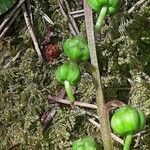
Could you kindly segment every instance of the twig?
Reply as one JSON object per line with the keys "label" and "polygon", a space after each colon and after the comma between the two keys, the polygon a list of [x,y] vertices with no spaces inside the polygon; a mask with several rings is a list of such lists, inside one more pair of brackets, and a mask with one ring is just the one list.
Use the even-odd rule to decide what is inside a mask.
{"label": "twig", "polygon": [[[74,104],[75,106],[84,107],[88,108],[97,109],[97,106],[93,104],[85,103],[76,101],[75,103],[74,101]],[[53,100],[59,103],[68,104],[66,105],[71,105],[71,104],[68,100],[57,97],[49,96],[48,99]],[[112,133],[111,134],[112,138],[122,144],[123,144],[123,140],[118,137]],[[92,119],[88,119],[90,122],[99,128],[100,128],[100,124],[95,121]],[[98,117],[94,115],[89,113],[90,112],[83,112],[88,115],[93,116],[96,118]]]}
{"label": "twig", "polygon": [[92,113],[88,111],[78,107],[77,110],[78,108],[78,112],[79,110],[82,114],[86,115],[85,114],[88,116],[93,117],[97,119],[99,118],[97,115]]}
{"label": "twig", "polygon": [[1,25],[0,26],[0,33],[4,27],[7,23],[13,16],[20,7],[25,1],[26,0],[20,0],[18,3],[8,15],[7,14],[3,21]]}
{"label": "twig", "polygon": [[59,3],[60,9],[63,15],[68,22],[69,27],[72,34],[74,35],[78,34],[76,32],[69,21],[68,20],[67,14],[65,12],[62,6],[62,4],[60,0]]}
{"label": "twig", "polygon": [[76,11],[70,12],[70,16],[71,15],[75,18],[79,17],[84,16],[84,9],[80,10],[78,10]]}
{"label": "twig", "polygon": [[134,145],[134,148],[137,148],[139,145],[141,138],[141,134],[139,132],[136,140],[136,141]]}
{"label": "twig", "polygon": [[32,8],[39,12],[40,16],[41,14],[42,16],[49,24],[54,25],[54,23],[47,14],[45,14],[42,10],[35,8],[32,4],[31,6]]}
{"label": "twig", "polygon": [[[117,136],[115,134],[111,133],[111,137],[116,141],[123,145],[124,143],[124,141]],[[100,124],[98,123],[94,120],[90,118],[88,120],[94,125],[99,128],[100,128]]]}
{"label": "twig", "polygon": [[108,114],[110,110],[116,108],[117,107],[121,107],[127,105],[121,101],[117,100],[112,100],[108,102],[105,104],[105,105],[107,109],[108,112]]}
{"label": "twig", "polygon": [[2,31],[0,35],[0,41],[1,41],[10,27],[14,21],[17,17],[19,13],[21,10],[22,9],[18,9],[15,13],[14,15],[10,20],[6,26]]}
{"label": "twig", "polygon": [[39,63],[43,61],[43,58],[39,47],[37,39],[35,35],[32,27],[30,21],[29,16],[27,12],[27,10],[25,4],[23,4],[22,7],[24,15],[24,17],[28,30],[30,34],[35,47],[35,49],[37,53],[38,57],[38,61]]}
{"label": "twig", "polygon": [[19,58],[21,51],[19,51],[16,55],[16,56],[11,59],[13,60],[11,60],[2,68],[7,69],[11,66],[12,62],[13,63]]}
{"label": "twig", "polygon": [[63,0],[66,6],[67,12],[68,17],[71,23],[77,34],[79,34],[79,30],[77,25],[74,19],[70,14],[70,10],[69,5],[67,1],[68,0]]}
{"label": "twig", "polygon": [[[65,99],[60,98],[49,95],[48,98],[48,99],[56,101],[56,102],[68,105],[69,105],[73,104],[69,101]],[[92,108],[93,109],[97,109],[97,106],[93,104],[85,103],[77,101],[75,101],[73,105],[81,107]]]}
{"label": "twig", "polygon": [[150,131],[150,129],[147,128],[146,130],[142,131],[141,131],[133,136],[134,137],[138,137],[140,133],[140,136],[142,134],[149,133]]}
{"label": "twig", "polygon": [[99,68],[98,63],[96,48],[95,43],[93,27],[93,20],[92,11],[89,7],[86,2],[86,0],[84,0],[85,19],[86,24],[86,28],[88,40],[89,50],[90,48],[91,64],[95,67],[95,71],[93,71],[93,75],[94,77],[97,81],[98,86],[96,90],[96,100],[97,104],[99,119],[101,123],[101,133],[104,149],[105,150],[112,150],[113,148],[113,146],[111,136],[111,131],[107,114],[107,111],[105,107],[105,102],[102,89],[101,81],[100,77],[101,77]]}
{"label": "twig", "polygon": [[140,7],[140,5],[141,5],[148,0],[140,0],[132,6],[127,12],[130,14],[131,13],[136,9]]}
{"label": "twig", "polygon": [[73,18],[78,18],[84,16],[84,14],[80,13],[82,14],[77,14],[73,15]]}
{"label": "twig", "polygon": [[8,58],[10,56],[10,52],[8,50],[5,54],[4,52],[4,56],[1,52],[1,55],[3,55],[0,61],[0,65],[4,65],[3,64],[7,57]]}
{"label": "twig", "polygon": [[[46,112],[44,112],[41,118],[41,123],[44,130],[46,129],[49,123],[53,118],[55,115],[57,111],[57,109],[59,105],[59,104],[55,102],[54,105],[54,106],[50,111]],[[58,97],[63,98],[64,98],[65,94],[65,90],[63,89],[59,92]]]}
{"label": "twig", "polygon": [[67,4],[65,0],[65,7],[63,4],[64,4],[62,1],[63,0],[59,0],[59,3],[60,9],[63,15],[68,22],[69,27],[72,34],[75,35],[79,33],[79,30],[74,19],[69,13],[68,6],[66,6],[66,5]]}
{"label": "twig", "polygon": [[27,0],[27,9],[29,13],[31,25],[33,26],[33,15],[31,9],[31,3],[30,5],[31,1],[32,0]]}

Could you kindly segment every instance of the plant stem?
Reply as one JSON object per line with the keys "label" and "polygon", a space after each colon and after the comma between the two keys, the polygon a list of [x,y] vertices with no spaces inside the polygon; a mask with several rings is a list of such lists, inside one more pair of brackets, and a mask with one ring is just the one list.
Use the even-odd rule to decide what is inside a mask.
{"label": "plant stem", "polygon": [[97,83],[96,95],[97,109],[99,117],[99,120],[101,125],[100,132],[101,130],[101,135],[100,135],[102,138],[104,150],[112,150],[113,148],[112,140],[111,137],[111,133],[109,121],[107,114],[107,110],[105,104],[105,102],[103,94],[101,80],[100,76],[100,72],[99,68],[97,55],[95,43],[93,27],[93,20],[92,11],[89,7],[86,2],[86,0],[84,0],[85,19],[86,23],[86,27],[88,42],[89,47],[90,51],[91,63],[94,67],[95,69],[96,70],[92,72],[95,79],[96,79]]}
{"label": "plant stem", "polygon": [[70,100],[71,104],[72,103],[75,101],[75,97],[74,97],[72,89],[70,84],[69,81],[65,81],[64,83],[66,92],[69,100]]}
{"label": "plant stem", "polygon": [[132,141],[133,134],[131,133],[130,135],[129,133],[126,137],[124,146],[123,150],[130,150],[131,141]]}
{"label": "plant stem", "polygon": [[107,13],[107,7],[102,7],[102,9],[101,10],[98,18],[95,26],[95,32],[96,32],[100,31],[101,25],[102,27],[103,20],[104,20]]}

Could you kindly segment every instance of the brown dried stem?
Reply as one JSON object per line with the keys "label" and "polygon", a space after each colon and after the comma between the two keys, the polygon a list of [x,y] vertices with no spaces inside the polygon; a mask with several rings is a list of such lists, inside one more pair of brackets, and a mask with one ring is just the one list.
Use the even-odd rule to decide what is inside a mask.
{"label": "brown dried stem", "polygon": [[66,6],[67,14],[70,22],[75,30],[77,34],[79,34],[79,30],[75,20],[74,19],[70,14],[70,8],[68,3],[67,0],[64,0],[64,2]]}
{"label": "brown dried stem", "polygon": [[[4,29],[2,28],[3,30],[2,31],[0,35],[0,41],[1,41],[10,27],[14,21],[17,17],[21,9],[18,9],[14,14],[12,18],[11,17],[8,23],[5,27]],[[4,26],[0,26],[2,27],[3,27]],[[5,21],[5,20],[4,19],[4,21]],[[6,21],[6,23],[7,23],[7,22]]]}
{"label": "brown dried stem", "polygon": [[127,12],[130,14],[131,13],[136,9],[140,7],[140,5],[141,5],[148,0],[140,0],[134,4]]}
{"label": "brown dried stem", "polygon": [[75,35],[79,33],[79,30],[76,23],[74,19],[70,14],[70,10],[68,4],[66,0],[59,0],[59,3],[60,9],[63,15],[68,22],[69,27],[72,34]]}
{"label": "brown dried stem", "polygon": [[24,15],[24,17],[28,30],[30,34],[35,47],[35,49],[37,53],[38,57],[38,61],[39,63],[43,61],[43,58],[39,47],[38,42],[32,27],[29,17],[25,4],[23,4],[22,7]]}
{"label": "brown dried stem", "polygon": [[45,18],[45,21],[49,23],[49,24],[53,26],[54,24],[54,23],[48,15],[41,10],[36,8],[35,6],[31,5],[30,4],[31,8],[32,8],[36,11],[41,15],[44,20]]}
{"label": "brown dried stem", "polygon": [[27,9],[29,13],[31,25],[33,26],[33,15],[31,9],[31,0],[27,0],[27,4],[26,2],[27,6]]}
{"label": "brown dried stem", "polygon": [[[72,103],[66,99],[64,99],[56,97],[50,95],[49,94],[48,99],[56,101],[56,102],[68,105],[72,105]],[[97,109],[97,106],[93,104],[85,103],[77,101],[75,101],[73,105],[81,107],[92,108],[93,109]]]}
{"label": "brown dried stem", "polygon": [[13,59],[9,61],[11,62],[9,62],[2,68],[7,69],[12,65],[10,64],[14,63],[20,56],[21,51],[19,51],[16,55],[16,56],[12,58]]}
{"label": "brown dried stem", "polygon": [[[49,122],[52,120],[55,115],[57,111],[57,107],[59,106],[59,103],[55,102],[54,105],[54,106],[50,111],[44,112],[41,118],[41,123],[44,130],[48,127]],[[58,97],[63,98],[64,98],[65,94],[65,90],[64,89],[60,90],[60,92],[58,93]],[[51,103],[50,104],[51,106]]]}
{"label": "brown dried stem", "polygon": [[95,71],[93,71],[93,75],[97,82],[96,96],[97,108],[98,113],[99,117],[99,120],[101,124],[101,129],[100,127],[101,133],[101,135],[103,143],[104,150],[112,150],[113,148],[113,146],[111,136],[111,132],[109,122],[107,115],[107,110],[105,106],[105,102],[104,98],[103,93],[100,76],[100,72],[99,68],[97,55],[94,36],[93,24],[93,20],[92,11],[89,7],[86,2],[86,0],[84,0],[85,19],[86,24],[86,28],[88,41],[89,49],[90,49],[91,63],[95,68]]}
{"label": "brown dried stem", "polygon": [[76,11],[70,12],[70,16],[71,15],[75,18],[79,17],[84,16],[84,9],[80,10],[78,10]]}
{"label": "brown dried stem", "polygon": [[[53,100],[53,101],[67,105],[71,105],[70,101],[67,100],[62,98],[63,97],[58,98],[60,97],[56,97],[49,95],[48,97],[49,101]],[[75,101],[73,105],[76,106],[88,108],[97,109],[97,106],[93,104],[85,103],[77,101]],[[111,134],[112,138],[116,141],[123,145],[123,140],[118,137],[112,133]],[[99,128],[100,128],[100,124],[98,123],[94,120],[89,118],[88,120],[93,124]],[[115,100],[113,102],[115,103],[111,105],[114,106],[118,106],[118,105],[119,101]],[[85,112],[85,114],[87,114],[91,116],[93,114],[89,114],[89,112]],[[120,103],[119,105],[122,104],[124,105],[124,103]],[[97,116],[93,116],[96,117],[97,119]],[[110,104],[108,104],[110,105],[112,104]]]}
{"label": "brown dried stem", "polygon": [[[111,137],[116,141],[123,145],[124,143],[124,141],[117,136],[115,134],[111,133]],[[99,128],[100,128],[101,125],[94,120],[90,118],[88,120],[94,125]]]}
{"label": "brown dried stem", "polygon": [[13,17],[16,12],[25,1],[26,0],[20,0],[18,3],[8,15],[7,14],[3,21],[1,25],[0,26],[0,32],[1,32],[9,20]]}

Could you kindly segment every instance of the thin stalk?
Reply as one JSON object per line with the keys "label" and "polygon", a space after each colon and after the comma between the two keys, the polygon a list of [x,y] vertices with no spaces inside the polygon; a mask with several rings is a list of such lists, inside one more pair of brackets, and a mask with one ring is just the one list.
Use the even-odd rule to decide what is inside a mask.
{"label": "thin stalk", "polygon": [[[4,27],[4,29],[2,30],[2,32],[0,31],[0,40],[2,40],[8,30],[11,27],[12,24],[19,14],[21,10],[21,9],[18,9],[14,14],[12,18],[10,18],[10,20],[7,22],[7,25]],[[5,24],[4,24],[5,25]],[[3,27],[3,26],[2,27]],[[1,29],[0,30],[1,30]]]}
{"label": "thin stalk", "polygon": [[123,150],[130,150],[131,141],[132,141],[133,134],[128,134],[126,137],[124,146]]}
{"label": "thin stalk", "polygon": [[95,28],[95,32],[101,31],[100,30],[100,29],[105,18],[107,13],[107,7],[102,7],[101,12],[100,10],[99,16],[96,23]]}
{"label": "thin stalk", "polygon": [[28,14],[25,4],[23,4],[22,7],[25,21],[29,32],[31,37],[36,51],[38,56],[38,61],[40,64],[43,60],[43,57],[41,52],[40,49],[38,42],[38,41],[35,34],[33,30],[33,28],[31,24],[30,20],[29,16],[30,17]]}
{"label": "thin stalk", "polygon": [[25,1],[26,0],[20,0],[18,3],[11,12],[7,15],[6,16],[0,26],[0,31],[1,33],[4,27],[5,27],[8,22],[14,15],[20,7]]}
{"label": "thin stalk", "polygon": [[100,137],[101,135],[102,139],[104,150],[112,150],[113,148],[112,140],[111,137],[111,133],[109,121],[107,114],[107,110],[105,104],[105,102],[103,94],[102,86],[101,81],[101,77],[99,68],[97,55],[95,43],[93,27],[93,20],[92,11],[89,7],[86,2],[86,0],[84,0],[84,4],[85,16],[86,27],[88,42],[89,47],[90,51],[91,63],[94,67],[95,68],[95,72],[93,69],[93,75],[97,82],[96,96],[97,108],[99,119],[101,126],[100,130],[101,132]]}
{"label": "thin stalk", "polygon": [[64,83],[66,92],[69,100],[70,100],[70,101],[72,104],[75,100],[75,98],[73,94],[72,88],[69,82],[70,81],[65,81]]}

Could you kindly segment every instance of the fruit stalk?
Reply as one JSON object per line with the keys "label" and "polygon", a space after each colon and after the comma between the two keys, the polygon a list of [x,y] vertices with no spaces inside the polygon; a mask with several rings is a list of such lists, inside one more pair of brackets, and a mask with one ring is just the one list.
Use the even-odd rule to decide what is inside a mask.
{"label": "fruit stalk", "polygon": [[123,150],[130,150],[131,141],[132,141],[133,134],[131,133],[132,134],[128,134],[126,137]]}
{"label": "fruit stalk", "polygon": [[107,7],[103,7],[100,11],[99,16],[96,23],[95,28],[95,32],[101,31],[100,30],[100,29],[105,18],[107,14],[107,10],[108,8]]}
{"label": "fruit stalk", "polygon": [[69,82],[68,81],[64,81],[65,89],[65,90],[67,94],[68,98],[72,104],[75,100],[75,99],[72,88]]}

